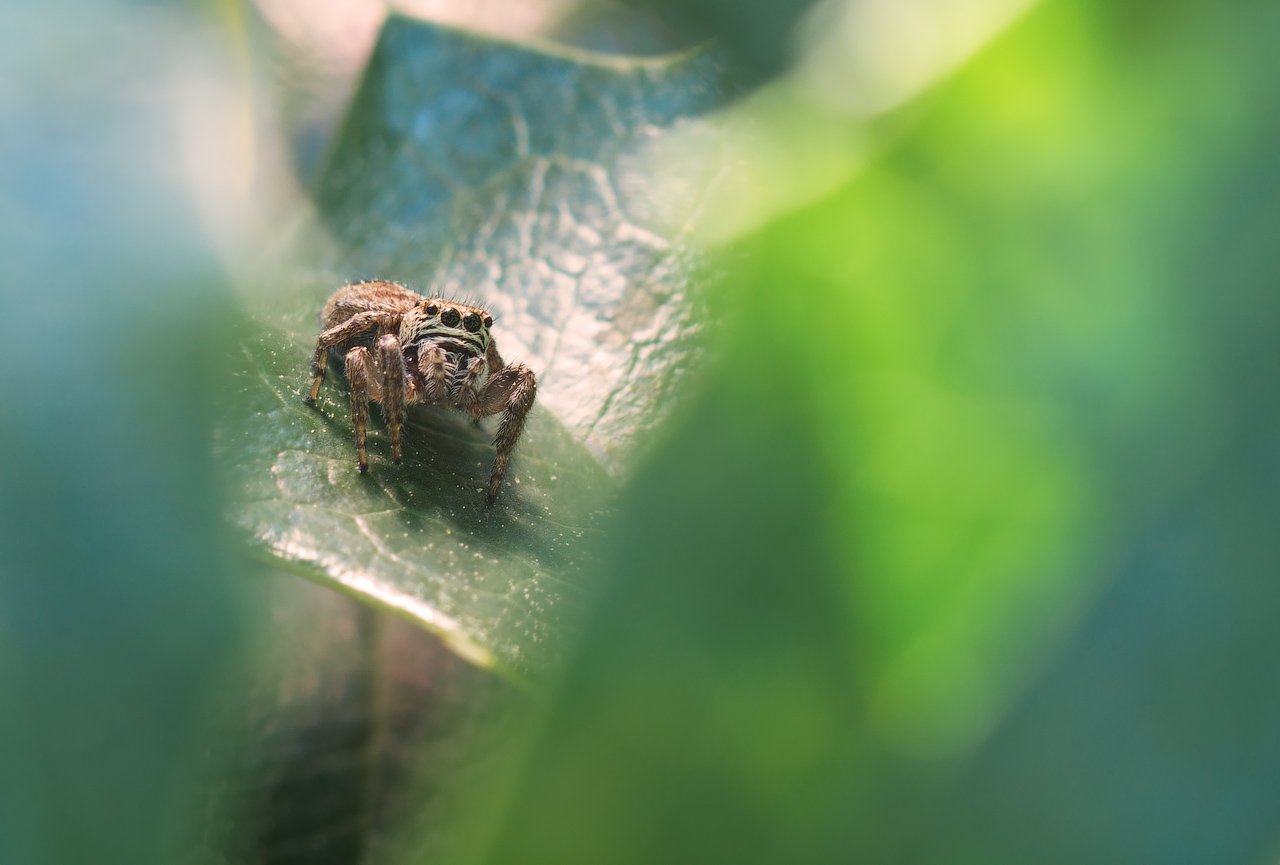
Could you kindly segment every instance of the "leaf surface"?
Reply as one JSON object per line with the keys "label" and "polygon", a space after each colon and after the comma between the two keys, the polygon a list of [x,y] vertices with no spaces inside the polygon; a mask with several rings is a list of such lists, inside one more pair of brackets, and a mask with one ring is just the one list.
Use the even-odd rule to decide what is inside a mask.
{"label": "leaf surface", "polygon": [[[260,328],[243,341],[239,416],[224,427],[218,443],[237,468],[244,504],[237,517],[263,558],[417,620],[469,660],[523,676],[552,661],[556,637],[582,585],[588,541],[613,488],[645,434],[657,425],[698,349],[697,312],[688,291],[695,261],[676,228],[691,198],[684,191],[648,184],[643,150],[651,142],[716,104],[718,90],[713,62],[701,53],[637,60],[524,48],[393,16],[388,22],[316,189],[317,213],[301,230],[304,265],[255,288],[248,304]],[[527,362],[539,376],[539,397],[496,507],[485,507],[481,490],[493,457],[491,419],[483,430],[452,412],[410,408],[403,466],[392,466],[377,410],[371,416],[369,474],[357,474],[345,382],[332,372],[314,409],[301,403],[320,306],[341,283],[363,278],[398,280],[419,291],[480,301],[496,315],[495,336],[507,362]]]}

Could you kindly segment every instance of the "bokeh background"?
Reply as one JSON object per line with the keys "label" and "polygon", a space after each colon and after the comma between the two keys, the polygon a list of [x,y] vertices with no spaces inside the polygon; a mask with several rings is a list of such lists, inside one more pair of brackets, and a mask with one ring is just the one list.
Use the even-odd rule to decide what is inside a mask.
{"label": "bokeh background", "polygon": [[[4,313],[0,482],[0,859],[20,863],[227,861],[372,862],[1274,862],[1280,854],[1280,710],[1277,557],[1278,176],[1280,11],[1266,4],[831,0],[815,3],[422,3],[402,10],[506,39],[559,41],[601,51],[654,53],[709,43],[724,63],[726,103],[697,134],[664,139],[650,156],[655,185],[731,175],[708,188],[690,229],[706,253],[707,353],[658,439],[623,486],[596,551],[601,563],[562,670],[531,693],[500,696],[502,722],[474,718],[503,689],[426,639],[397,630],[370,649],[372,611],[246,559],[224,516],[237,505],[211,446],[240,332],[236,293],[281,217],[304,205],[385,10],[378,4],[275,1],[165,4],[69,1],[4,8],[0,39],[0,308]],[[383,691],[336,669],[345,659],[383,654],[398,697],[432,708],[430,730],[487,730],[490,757],[435,761],[441,739],[405,731],[379,763],[428,766],[389,822],[356,817],[371,802],[315,792],[372,775],[363,762],[306,782],[326,758],[387,744],[354,721],[350,740],[271,721],[286,692],[336,714]],[[288,764],[296,785],[254,798],[255,766]],[[249,733],[226,718],[247,705]]]}

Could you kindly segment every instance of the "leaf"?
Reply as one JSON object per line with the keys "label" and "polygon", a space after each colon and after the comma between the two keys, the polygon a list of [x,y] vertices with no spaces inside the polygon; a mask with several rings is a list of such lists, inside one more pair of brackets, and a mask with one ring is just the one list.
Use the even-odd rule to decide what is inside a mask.
{"label": "leaf", "polygon": [[448,786],[491,755],[490,743],[510,707],[524,695],[502,679],[464,661],[414,624],[301,579],[263,579],[267,574],[253,574],[251,593],[255,610],[270,624],[253,643],[253,660],[215,702],[221,735],[206,745],[211,778],[199,833],[188,858],[192,862],[238,862],[372,863],[396,860],[398,825],[407,821],[440,836],[443,818],[439,815]]}
{"label": "leaf", "polygon": [[[670,226],[690,202],[683,190],[654,189],[644,171],[644,146],[718,101],[713,63],[701,53],[635,61],[524,48],[392,16],[317,187],[318,226],[328,237],[306,272],[293,271],[256,290],[248,305],[262,327],[244,340],[240,414],[223,428],[219,448],[234,462],[245,502],[236,515],[262,557],[415,619],[473,662],[525,676],[553,661],[557,634],[581,587],[585,544],[638,445],[660,421],[697,351],[698,314],[688,294],[695,259]],[[498,505],[487,509],[480,490],[493,457],[490,436],[450,412],[410,409],[403,466],[391,466],[381,427],[371,424],[369,476],[357,475],[344,384],[333,375],[314,410],[301,402],[320,306],[340,283],[367,276],[401,281],[418,290],[478,299],[495,312],[495,337],[508,361],[528,362],[539,375],[539,398]]]}

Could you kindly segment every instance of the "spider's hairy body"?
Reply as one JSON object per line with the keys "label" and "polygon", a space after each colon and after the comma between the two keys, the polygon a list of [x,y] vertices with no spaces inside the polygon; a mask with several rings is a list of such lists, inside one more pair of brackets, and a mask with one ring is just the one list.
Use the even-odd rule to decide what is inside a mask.
{"label": "spider's hairy body", "polygon": [[368,402],[380,402],[390,431],[393,462],[401,461],[401,436],[405,406],[420,403],[461,411],[476,419],[499,413],[503,415],[495,440],[496,456],[486,496],[491,504],[497,496],[513,449],[536,394],[536,378],[526,365],[505,365],[489,332],[493,317],[482,307],[438,297],[426,297],[392,281],[367,281],[343,286],[329,298],[322,312],[322,328],[312,361],[312,383],[306,401],[313,404],[325,377],[325,355],[331,351],[342,360],[351,388],[351,405],[359,471],[367,471],[366,435]]}

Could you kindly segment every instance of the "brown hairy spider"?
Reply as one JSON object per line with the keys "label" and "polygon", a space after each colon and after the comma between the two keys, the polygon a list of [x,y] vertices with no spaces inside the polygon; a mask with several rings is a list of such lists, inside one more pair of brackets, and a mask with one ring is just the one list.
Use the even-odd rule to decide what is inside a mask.
{"label": "brown hairy spider", "polygon": [[512,453],[536,394],[536,378],[525,364],[505,365],[488,331],[494,322],[487,310],[439,297],[425,297],[393,282],[369,281],[345,285],[330,297],[322,312],[323,331],[319,335],[311,365],[313,379],[305,403],[314,404],[326,374],[326,351],[342,357],[348,379],[359,472],[367,472],[366,429],[369,401],[380,402],[390,431],[393,463],[401,463],[401,436],[406,406],[417,402],[464,412],[476,419],[503,413],[495,439],[496,457],[487,488],[487,502],[495,502]]}

